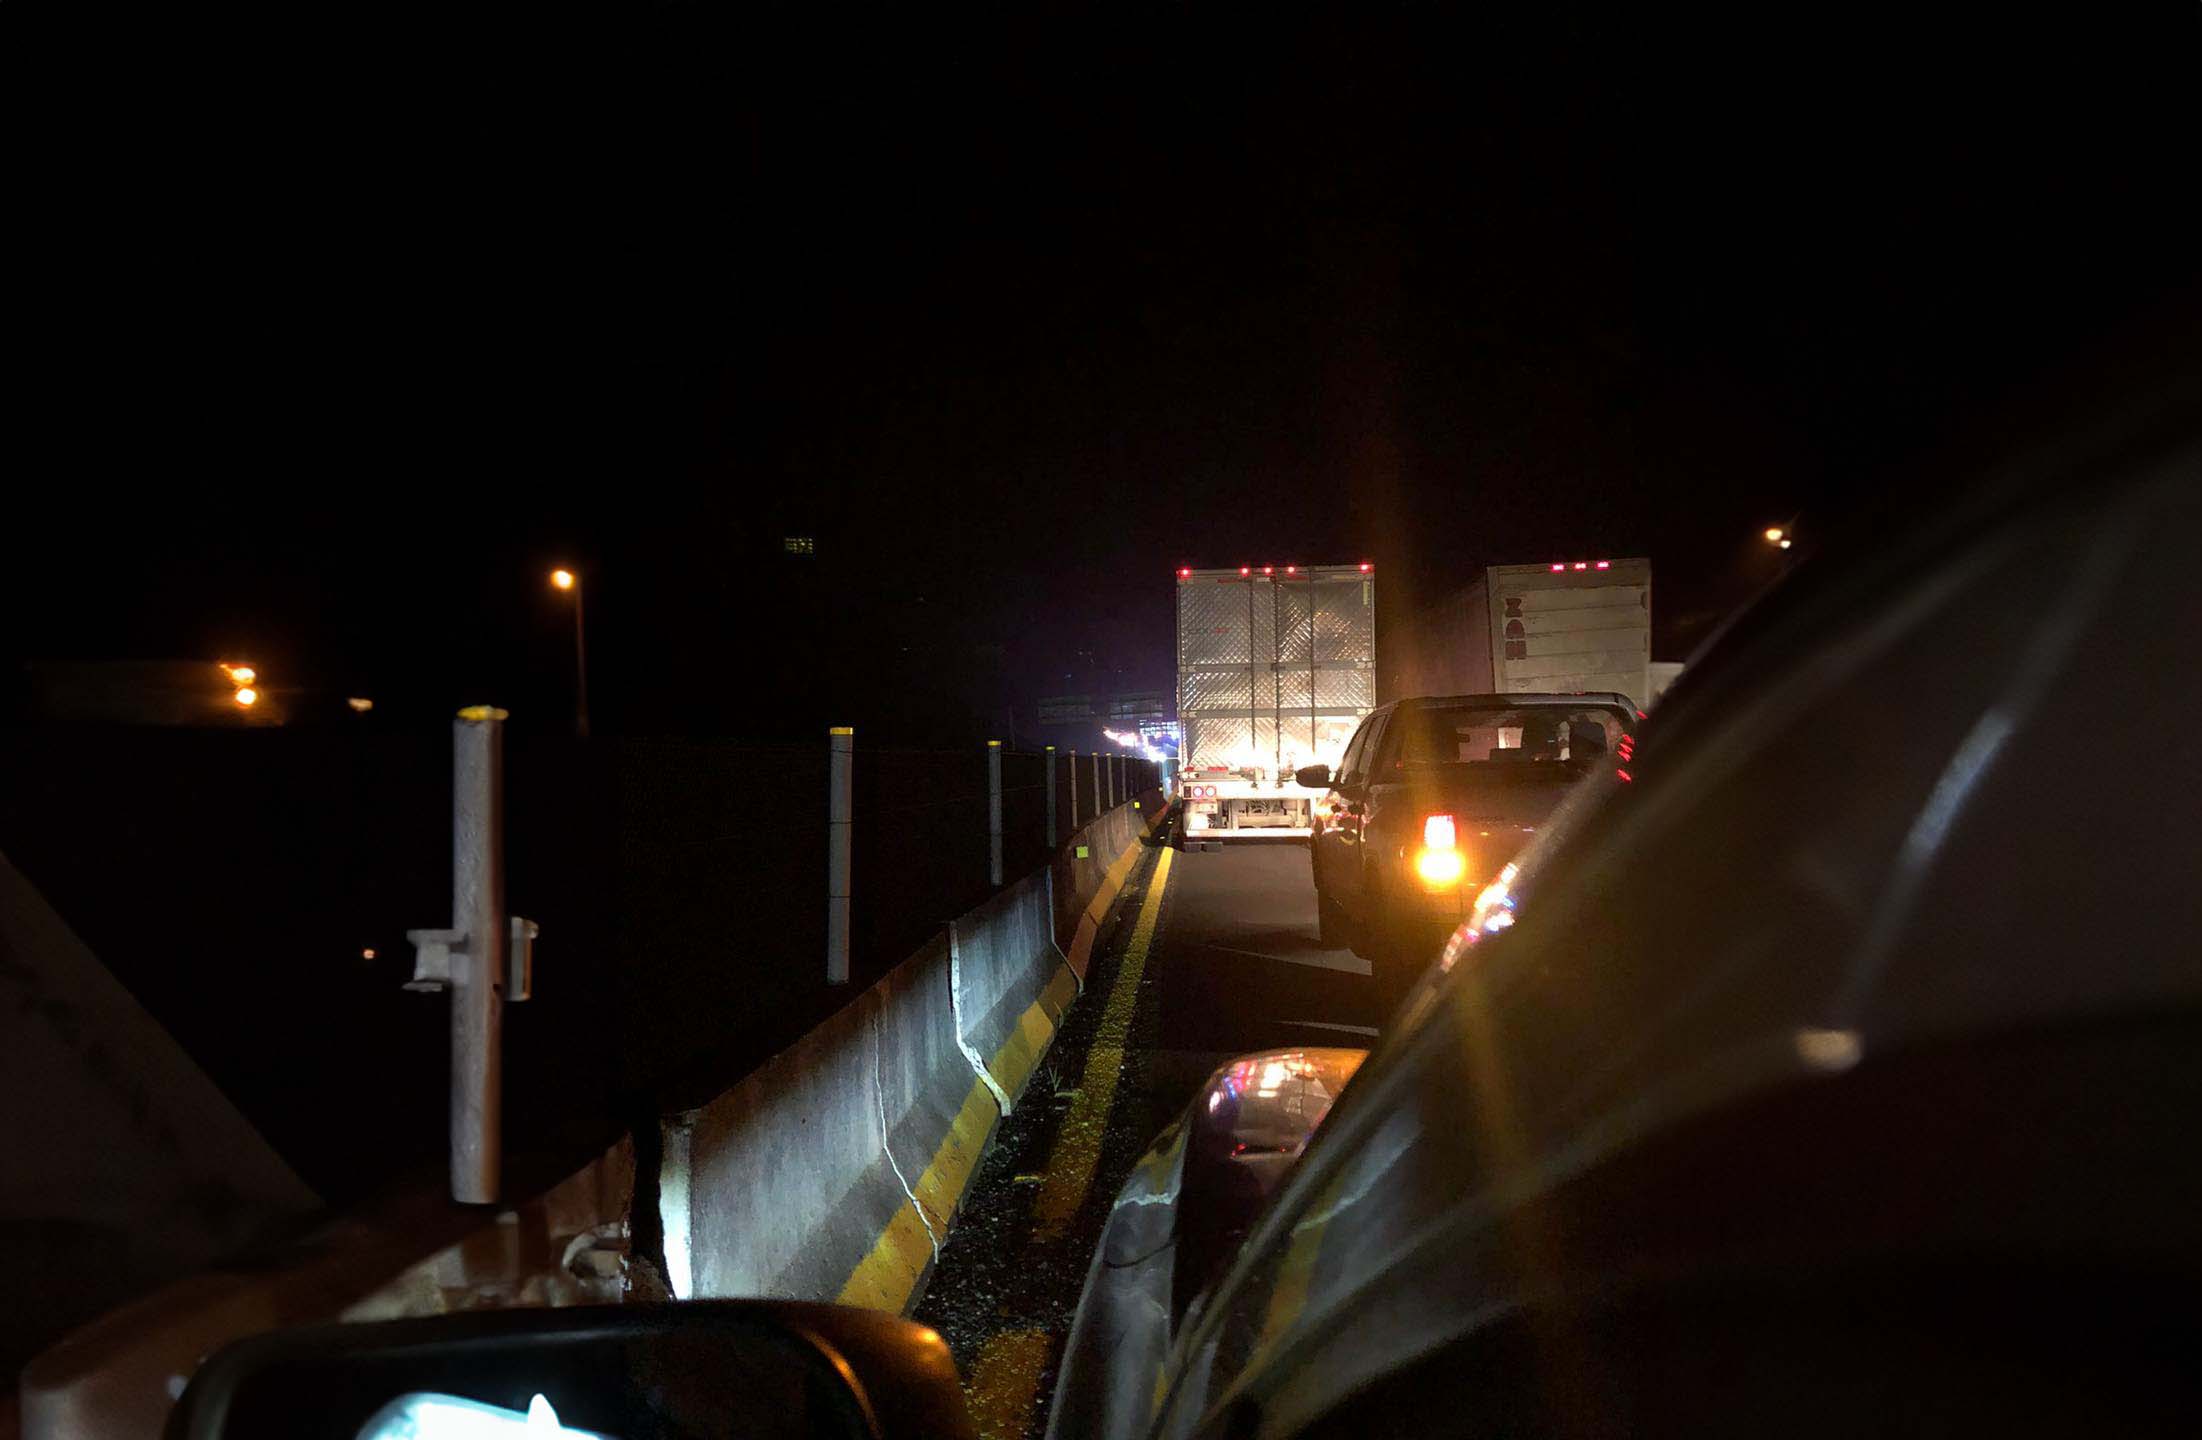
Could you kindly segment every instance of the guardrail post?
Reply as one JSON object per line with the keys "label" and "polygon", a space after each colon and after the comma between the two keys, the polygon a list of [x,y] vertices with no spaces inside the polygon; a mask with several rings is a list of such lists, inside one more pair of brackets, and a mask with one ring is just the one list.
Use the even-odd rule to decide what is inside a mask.
{"label": "guardrail post", "polygon": [[1070,830],[1074,835],[1079,827],[1079,800],[1076,763],[1077,755],[1075,748],[1071,748],[1068,753],[1069,770],[1070,820]]}
{"label": "guardrail post", "polygon": [[1120,756],[1112,754],[1107,757],[1105,768],[1106,772],[1106,798],[1108,808],[1114,808],[1119,802],[1119,780]]}
{"label": "guardrail post", "polygon": [[1001,741],[990,739],[987,743],[988,783],[989,869],[990,883],[998,887],[1003,883],[1002,791],[1001,786]]}
{"label": "guardrail post", "polygon": [[1046,843],[1051,852],[1057,843],[1056,746],[1045,746],[1045,782],[1046,786],[1045,819]]}
{"label": "guardrail post", "polygon": [[826,976],[828,985],[847,984],[850,977],[853,772],[853,727],[833,727],[829,733],[829,855]]}
{"label": "guardrail post", "polygon": [[1093,768],[1092,782],[1094,813],[1097,820],[1103,812],[1103,788],[1102,769],[1106,759],[1098,750],[1093,757]]}

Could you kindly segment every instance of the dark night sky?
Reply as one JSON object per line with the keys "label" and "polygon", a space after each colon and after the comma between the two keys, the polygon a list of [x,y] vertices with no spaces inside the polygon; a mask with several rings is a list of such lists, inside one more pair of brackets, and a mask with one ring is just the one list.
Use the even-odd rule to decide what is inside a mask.
{"label": "dark night sky", "polygon": [[[285,64],[181,64],[60,46],[22,120],[7,384],[10,509],[0,659],[252,655],[283,683],[381,696],[401,715],[493,695],[526,719],[563,716],[569,633],[541,572],[563,559],[588,570],[598,717],[609,729],[803,735],[838,717],[925,739],[992,724],[991,706],[1056,690],[1083,651],[1133,684],[1168,684],[1172,566],[1373,558],[1388,610],[1432,598],[1485,563],[1646,552],[1657,565],[1661,648],[1677,655],[1766,578],[1763,524],[1889,523],[1913,505],[1869,477],[1965,411],[2194,284],[2190,108],[2168,62],[2194,55],[2191,13],[2150,35],[1677,35],[1603,27],[1371,33],[1339,21],[1259,36],[1194,33],[1181,18],[950,36],[697,32],[677,8],[613,33],[513,33],[361,47],[352,36],[289,37]],[[791,571],[777,540],[815,532],[822,556]]]}

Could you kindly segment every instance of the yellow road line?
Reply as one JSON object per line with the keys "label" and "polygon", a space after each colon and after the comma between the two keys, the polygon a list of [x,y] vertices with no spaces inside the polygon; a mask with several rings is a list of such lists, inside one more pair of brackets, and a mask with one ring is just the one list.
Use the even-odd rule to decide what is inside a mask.
{"label": "yellow road line", "polygon": [[1077,1097],[1063,1122],[1045,1168],[1047,1177],[1033,1205],[1035,1239],[1058,1239],[1083,1204],[1096,1169],[1145,965],[1152,945],[1173,852],[1165,847],[1160,851],[1131,939],[1111,987],[1097,1032],[1082,1069]]}
{"label": "yellow road line", "polygon": [[1045,1329],[1020,1329],[999,1333],[984,1341],[966,1389],[969,1408],[981,1440],[1025,1440],[1032,1432],[1038,1388],[1052,1349],[1053,1337]]}

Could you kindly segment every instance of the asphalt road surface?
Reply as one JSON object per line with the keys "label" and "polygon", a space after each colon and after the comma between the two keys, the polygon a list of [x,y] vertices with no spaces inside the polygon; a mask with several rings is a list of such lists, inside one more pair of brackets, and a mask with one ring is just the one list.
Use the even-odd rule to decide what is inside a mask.
{"label": "asphalt road surface", "polygon": [[1005,1439],[1042,1434],[1059,1353],[1107,1207],[1138,1155],[1219,1063],[1243,1051],[1299,1045],[1357,1045],[1372,1041],[1380,1018],[1366,961],[1320,945],[1304,844],[1245,842],[1214,853],[1152,849],[1136,868],[1099,947],[1086,991],[1014,1113],[1003,1121],[915,1316],[943,1332],[956,1354],[983,1435]]}

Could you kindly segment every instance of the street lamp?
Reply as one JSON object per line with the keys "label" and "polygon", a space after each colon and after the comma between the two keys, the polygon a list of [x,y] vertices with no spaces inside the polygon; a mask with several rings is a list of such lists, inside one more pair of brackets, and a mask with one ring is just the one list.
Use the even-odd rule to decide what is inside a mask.
{"label": "street lamp", "polygon": [[577,683],[576,702],[576,733],[579,738],[588,739],[590,732],[588,707],[583,590],[577,573],[564,567],[551,571],[549,578],[554,588],[572,594],[574,616]]}

